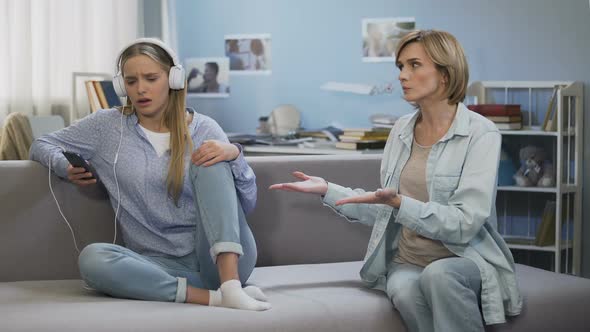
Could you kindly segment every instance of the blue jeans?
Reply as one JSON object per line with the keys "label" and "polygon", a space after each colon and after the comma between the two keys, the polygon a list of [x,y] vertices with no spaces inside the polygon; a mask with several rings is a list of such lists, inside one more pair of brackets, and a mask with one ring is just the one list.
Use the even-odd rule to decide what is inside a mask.
{"label": "blue jeans", "polygon": [[195,245],[195,251],[183,257],[148,256],[137,253],[118,245],[103,243],[94,243],[84,248],[79,257],[79,268],[82,277],[91,288],[115,297],[145,300],[185,302],[187,284],[197,288],[216,289],[221,285],[215,261],[217,254],[224,252],[233,252],[239,254],[238,269],[241,282],[245,283],[256,265],[257,251],[253,235],[248,225],[236,192],[232,173],[228,163],[223,162],[207,167],[198,167],[191,164],[189,174],[197,207]]}
{"label": "blue jeans", "polygon": [[458,257],[439,259],[431,263],[424,268],[410,264],[393,263],[387,277],[387,295],[401,315],[409,331],[418,331],[422,332],[433,331],[452,331],[456,332],[467,331],[484,331],[483,320],[479,308],[481,284],[480,272],[476,264],[469,259]]}

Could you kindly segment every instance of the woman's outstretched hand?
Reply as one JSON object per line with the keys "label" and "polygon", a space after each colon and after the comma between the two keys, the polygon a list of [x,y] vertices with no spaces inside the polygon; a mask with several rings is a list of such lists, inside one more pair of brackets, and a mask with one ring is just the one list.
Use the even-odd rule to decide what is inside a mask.
{"label": "woman's outstretched hand", "polygon": [[386,188],[384,189],[379,189],[374,192],[369,192],[365,194],[351,197],[343,199],[336,201],[335,205],[337,206],[345,204],[355,203],[378,204],[384,204],[389,205],[396,208],[399,208],[401,204],[401,198],[396,191],[390,188]]}
{"label": "woman's outstretched hand", "polygon": [[269,187],[269,189],[273,190],[277,189],[281,190],[297,192],[310,193],[325,195],[328,189],[327,181],[320,177],[308,176],[302,172],[296,171],[291,174],[295,177],[303,181],[295,182],[274,184]]}

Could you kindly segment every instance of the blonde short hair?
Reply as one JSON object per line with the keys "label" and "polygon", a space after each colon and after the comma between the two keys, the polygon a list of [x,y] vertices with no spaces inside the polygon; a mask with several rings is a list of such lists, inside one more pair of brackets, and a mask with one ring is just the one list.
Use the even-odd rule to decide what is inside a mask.
{"label": "blonde short hair", "polygon": [[456,104],[463,101],[465,97],[469,78],[469,72],[468,65],[463,48],[454,36],[447,32],[435,30],[417,30],[411,32],[406,35],[399,41],[395,54],[397,59],[406,46],[412,43],[417,42],[422,44],[426,52],[435,65],[437,69],[446,80],[445,94],[449,104]]}

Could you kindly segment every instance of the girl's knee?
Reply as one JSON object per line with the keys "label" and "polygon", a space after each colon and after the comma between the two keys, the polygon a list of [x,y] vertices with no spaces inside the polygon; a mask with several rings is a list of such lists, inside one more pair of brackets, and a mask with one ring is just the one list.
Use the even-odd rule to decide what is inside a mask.
{"label": "girl's knee", "polygon": [[202,166],[204,165],[197,166],[191,162],[190,164],[189,171],[191,176],[201,175],[201,176],[205,175],[207,176],[211,175],[211,176],[227,174],[228,170],[231,175],[231,169],[228,162],[219,162],[213,165],[209,166]]}
{"label": "girl's knee", "polygon": [[105,263],[105,259],[107,254],[111,251],[110,248],[111,245],[106,243],[94,243],[85,247],[80,253],[78,260],[78,264],[80,272],[83,278],[91,277],[102,271]]}

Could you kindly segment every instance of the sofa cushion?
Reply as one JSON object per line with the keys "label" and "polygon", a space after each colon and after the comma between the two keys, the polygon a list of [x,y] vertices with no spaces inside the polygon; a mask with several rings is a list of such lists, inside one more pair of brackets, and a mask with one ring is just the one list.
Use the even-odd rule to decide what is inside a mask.
{"label": "sofa cushion", "polygon": [[588,309],[590,305],[590,280],[574,276],[556,273],[524,265],[516,264],[516,273],[520,289],[524,299],[523,310],[519,316],[509,319],[507,323],[488,327],[487,331],[501,332],[512,331],[590,331],[590,317]]}
{"label": "sofa cushion", "polygon": [[394,311],[383,293],[364,288],[359,279],[358,273],[362,262],[267,267],[255,268],[249,283],[261,287],[269,298],[274,308],[264,312],[253,312],[222,308],[172,303],[139,301],[116,299],[83,289],[81,280],[29,281],[0,283],[0,331],[146,331],[238,331],[242,332],[283,331],[405,331],[398,314]]}
{"label": "sofa cushion", "polygon": [[[273,306],[271,310],[263,312],[253,312],[193,305],[116,299],[83,289],[81,280],[31,281],[0,283],[0,331],[37,331],[41,330],[64,331],[132,331],[252,331],[406,331],[399,315],[382,292],[364,288],[357,274],[363,262],[338,263],[261,267],[255,269],[249,283],[261,287],[269,298]],[[588,331],[590,316],[587,312],[590,302],[590,280],[559,274],[517,264],[517,275],[525,300],[524,311],[520,316],[509,319],[508,323],[487,327],[486,331]]]}

